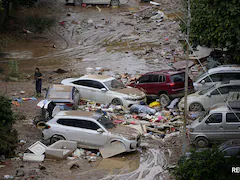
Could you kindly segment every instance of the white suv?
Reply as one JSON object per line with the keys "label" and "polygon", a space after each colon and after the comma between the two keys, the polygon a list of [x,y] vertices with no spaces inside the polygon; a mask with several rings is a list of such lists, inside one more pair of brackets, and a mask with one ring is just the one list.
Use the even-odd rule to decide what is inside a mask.
{"label": "white suv", "polygon": [[[195,82],[193,83],[195,91],[198,91],[206,89],[219,82],[234,80],[240,80],[240,65],[223,65],[218,67],[210,69],[205,73],[201,74],[200,76],[196,78]],[[210,75],[210,79],[209,77]],[[211,80],[212,78],[212,82]]]}
{"label": "white suv", "polygon": [[97,149],[113,142],[118,142],[122,143],[125,147],[126,151],[135,151],[140,145],[140,133],[135,129],[121,125],[115,126],[109,118],[103,114],[84,111],[61,111],[55,115],[53,119],[52,119],[46,123],[45,128],[42,133],[43,135],[43,139],[46,140],[50,139],[50,143],[54,143],[58,140],[68,140],[77,141],[82,146],[80,147],[85,147]]}
{"label": "white suv", "polygon": [[61,83],[65,85],[70,85],[75,87],[80,91],[80,95],[82,99],[92,100],[93,101],[107,104],[111,103],[115,105],[122,105],[126,107],[130,107],[131,105],[136,104],[145,103],[146,101],[146,97],[145,93],[136,88],[128,87],[126,86],[121,82],[112,77],[101,75],[86,75],[79,78],[70,78],[62,80]]}
{"label": "white suv", "polygon": [[[187,96],[187,109],[190,111],[199,111],[206,110],[212,106],[218,103],[222,103],[227,100],[230,93],[231,92],[239,92],[240,90],[240,80],[234,80],[234,81],[218,83],[208,89],[196,92]],[[184,98],[182,98],[179,103],[178,105],[179,109],[183,109],[184,107]]]}

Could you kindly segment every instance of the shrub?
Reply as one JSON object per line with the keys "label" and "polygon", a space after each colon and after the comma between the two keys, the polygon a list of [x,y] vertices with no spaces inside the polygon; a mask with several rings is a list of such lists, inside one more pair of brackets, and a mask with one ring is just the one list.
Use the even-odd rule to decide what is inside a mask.
{"label": "shrub", "polygon": [[43,16],[45,15],[39,14],[35,14],[33,15],[27,16],[26,19],[26,24],[29,29],[36,34],[37,33],[42,33],[47,29],[53,26],[56,20],[54,19],[56,18],[48,17]]}
{"label": "shrub", "polygon": [[14,150],[16,146],[18,140],[17,139],[17,134],[16,130],[13,129],[12,126],[15,120],[12,109],[11,108],[11,100],[3,96],[0,96],[0,155],[10,156],[14,154]]}
{"label": "shrub", "polygon": [[201,151],[203,152],[198,152],[194,150],[191,151],[191,154],[189,158],[183,157],[178,161],[178,163],[177,167],[173,170],[173,174],[174,174],[177,180],[219,180],[232,179],[233,177],[231,168],[234,166],[239,165],[240,162],[240,158],[234,158],[236,157],[229,158],[225,158],[223,153],[218,151],[218,149],[215,145],[212,149],[208,149]]}

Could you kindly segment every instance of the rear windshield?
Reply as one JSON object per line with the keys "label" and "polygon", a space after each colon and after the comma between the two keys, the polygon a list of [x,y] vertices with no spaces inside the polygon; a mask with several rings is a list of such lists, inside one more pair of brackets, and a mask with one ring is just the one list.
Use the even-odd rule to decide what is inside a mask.
{"label": "rear windshield", "polygon": [[184,73],[175,74],[171,76],[171,81],[174,82],[184,82],[185,80],[185,73],[183,72]]}
{"label": "rear windshield", "polygon": [[102,115],[97,121],[103,125],[106,129],[110,129],[115,127],[115,126],[112,121],[108,116],[104,115]]}

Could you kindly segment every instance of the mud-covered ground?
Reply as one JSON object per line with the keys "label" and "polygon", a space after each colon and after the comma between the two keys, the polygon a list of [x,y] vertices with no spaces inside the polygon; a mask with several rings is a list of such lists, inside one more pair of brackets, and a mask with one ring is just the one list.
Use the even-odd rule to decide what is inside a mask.
{"label": "mud-covered ground", "polygon": [[[123,2],[119,8],[113,8],[99,5],[100,10],[94,6],[78,7],[70,4],[66,5],[64,0],[49,1],[43,0],[37,3],[35,7],[29,8],[22,8],[12,14],[13,18],[9,20],[6,33],[0,34],[1,43],[4,43],[4,55],[0,60],[1,74],[0,91],[11,98],[18,97],[32,97],[34,93],[34,84],[33,75],[35,67],[39,67],[43,74],[43,88],[47,88],[50,83],[59,83],[61,79],[68,77],[76,77],[86,73],[86,67],[102,67],[107,70],[104,74],[113,75],[128,73],[134,75],[162,69],[172,68],[172,62],[184,59],[184,53],[181,42],[185,39],[179,29],[179,18],[183,17],[180,1],[165,0],[159,1],[160,6],[156,6],[131,0]],[[149,137],[142,138],[148,144],[147,148],[133,153],[126,153],[107,159],[98,158],[97,162],[89,162],[84,158],[78,160],[79,168],[69,169],[72,162],[68,160],[59,161],[45,160],[43,164],[47,170],[39,170],[39,163],[22,162],[18,157],[11,161],[7,159],[5,168],[0,168],[0,178],[7,174],[15,175],[17,170],[23,170],[25,175],[17,179],[94,179],[116,180],[126,179],[130,180],[141,179],[172,179],[167,170],[168,166],[176,163],[181,153],[181,137],[176,136],[169,139],[153,139]],[[18,147],[17,152],[21,154],[32,144],[41,138],[41,132],[32,123],[33,118],[40,113],[36,106],[41,97],[36,101],[25,101],[19,107],[13,106],[14,111],[21,115],[14,126],[19,132],[19,140],[23,140],[27,143]],[[57,22],[54,26],[42,34],[24,33],[24,17],[35,13],[55,17]],[[9,70],[8,60],[16,60],[19,65],[19,71],[22,75],[14,82],[6,81]],[[160,9],[164,14],[164,19],[150,19]],[[68,72],[61,74],[55,72],[59,68]],[[22,96],[19,91],[26,91]]]}

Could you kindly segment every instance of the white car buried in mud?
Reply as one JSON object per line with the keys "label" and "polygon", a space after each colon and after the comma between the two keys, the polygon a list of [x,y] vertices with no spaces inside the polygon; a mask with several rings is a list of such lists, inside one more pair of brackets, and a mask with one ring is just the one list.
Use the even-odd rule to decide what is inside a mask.
{"label": "white car buried in mud", "polygon": [[47,122],[43,131],[42,134],[44,140],[50,140],[50,143],[53,143],[59,140],[68,140],[77,141],[81,146],[93,149],[97,149],[104,146],[109,145],[114,142],[118,142],[123,144],[127,152],[134,151],[139,147],[141,142],[141,138],[140,134],[136,129],[129,127],[121,125],[117,126],[113,124],[111,119],[107,116],[103,114],[83,111],[61,111],[55,115],[54,118]]}
{"label": "white car buried in mud", "polygon": [[101,75],[86,75],[79,78],[71,78],[65,79],[61,81],[61,84],[73,86],[77,88],[79,90],[81,99],[91,100],[97,102],[106,104],[121,105],[125,107],[129,107],[134,104],[146,103],[146,97],[145,93],[136,88],[128,87],[126,86],[121,82],[112,77]]}

